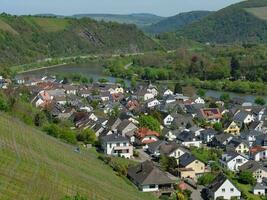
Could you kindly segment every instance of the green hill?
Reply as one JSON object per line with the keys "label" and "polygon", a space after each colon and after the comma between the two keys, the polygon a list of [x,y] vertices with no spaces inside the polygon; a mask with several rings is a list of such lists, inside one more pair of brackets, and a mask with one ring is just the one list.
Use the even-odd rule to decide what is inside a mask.
{"label": "green hill", "polygon": [[79,19],[67,18],[61,18],[29,16],[14,16],[3,14],[0,17],[0,65],[6,65],[23,64],[46,58],[72,56],[88,54],[98,54],[107,53],[111,54],[132,53],[148,51],[153,50],[158,48],[158,45],[151,39],[143,34],[143,32],[137,29],[135,25],[129,25],[110,22],[109,23],[96,21],[88,18]]}
{"label": "green hill", "polygon": [[158,22],[165,18],[163,17],[151,14],[131,14],[127,15],[111,14],[78,14],[72,16],[79,19],[80,18],[87,17],[100,21],[102,20],[108,22],[115,22],[129,24],[134,24],[138,26],[139,27],[149,26],[150,25]]}
{"label": "green hill", "polygon": [[267,25],[266,16],[266,12],[267,0],[250,0],[235,4],[230,6],[212,14],[204,18],[198,22],[192,24],[187,26],[183,29],[177,32],[177,36],[184,36],[191,39],[201,42],[223,43],[244,42],[267,42]]}
{"label": "green hill", "polygon": [[48,200],[58,200],[67,195],[75,195],[77,192],[88,197],[88,199],[97,200],[152,200],[155,198],[150,194],[145,194],[140,192],[128,181],[116,175],[110,168],[97,158],[97,153],[93,150],[84,150],[79,154],[74,152],[74,147],[61,142],[43,133],[32,128],[28,127],[15,119],[4,114],[0,113],[0,200],[17,200],[24,199],[39,200],[43,199]]}
{"label": "green hill", "polygon": [[175,31],[187,25],[200,20],[210,14],[212,13],[209,11],[193,11],[191,12],[181,13],[177,15],[164,19],[159,22],[143,28],[143,30],[149,33],[156,34],[166,32],[170,32]]}

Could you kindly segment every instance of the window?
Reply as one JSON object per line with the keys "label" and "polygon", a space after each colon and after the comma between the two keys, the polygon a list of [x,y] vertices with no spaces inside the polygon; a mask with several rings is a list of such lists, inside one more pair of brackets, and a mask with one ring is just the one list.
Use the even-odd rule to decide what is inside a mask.
{"label": "window", "polygon": [[117,148],[119,145],[120,147],[120,143],[116,143]]}
{"label": "window", "polygon": [[112,148],[112,144],[110,142],[109,147],[110,148]]}
{"label": "window", "polygon": [[156,188],[156,185],[149,185],[149,188]]}
{"label": "window", "polygon": [[222,192],[225,192],[225,188],[224,189],[223,187]]}
{"label": "window", "polygon": [[234,192],[234,188],[231,188],[230,191],[233,192]]}
{"label": "window", "polygon": [[123,146],[126,146],[128,144],[125,142],[124,141]]}

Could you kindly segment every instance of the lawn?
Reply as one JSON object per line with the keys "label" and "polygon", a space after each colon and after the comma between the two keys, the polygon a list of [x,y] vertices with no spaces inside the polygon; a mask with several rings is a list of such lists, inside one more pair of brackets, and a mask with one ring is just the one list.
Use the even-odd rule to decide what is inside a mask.
{"label": "lawn", "polygon": [[83,149],[80,154],[73,151],[75,147],[59,141],[37,130],[27,126],[15,119],[4,114],[0,113],[0,200],[14,199],[18,200],[23,199],[34,199],[38,200],[42,199],[60,199],[66,195],[72,195],[79,193],[86,196],[91,200],[123,200],[127,198],[127,200],[152,200],[156,198],[150,194],[145,194],[140,192],[131,184],[125,179],[120,177],[108,166],[98,159],[98,154],[94,149],[86,150]]}

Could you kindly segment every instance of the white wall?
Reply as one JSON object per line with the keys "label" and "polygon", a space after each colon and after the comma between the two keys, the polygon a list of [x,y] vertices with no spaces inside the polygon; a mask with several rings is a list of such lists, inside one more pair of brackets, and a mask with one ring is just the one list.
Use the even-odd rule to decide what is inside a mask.
{"label": "white wall", "polygon": [[217,197],[222,197],[227,200],[230,200],[232,196],[233,197],[239,197],[240,199],[241,193],[238,189],[237,191],[237,188],[228,180],[226,180],[221,186],[214,194],[214,199],[219,198]]}

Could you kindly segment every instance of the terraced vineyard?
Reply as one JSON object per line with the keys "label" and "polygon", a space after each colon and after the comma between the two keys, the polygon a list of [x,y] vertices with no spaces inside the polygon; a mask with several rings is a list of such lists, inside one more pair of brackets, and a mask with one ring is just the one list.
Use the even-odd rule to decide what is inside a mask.
{"label": "terraced vineyard", "polygon": [[26,126],[22,123],[4,114],[0,114],[0,200],[41,199],[60,199],[66,195],[73,195],[77,193],[85,195],[91,200],[152,200],[155,198],[150,194],[145,194],[140,192],[131,184],[125,180],[119,177],[106,165],[97,159],[97,153],[93,150],[84,150],[79,154],[74,152],[74,147],[63,143],[46,135],[41,132]]}

